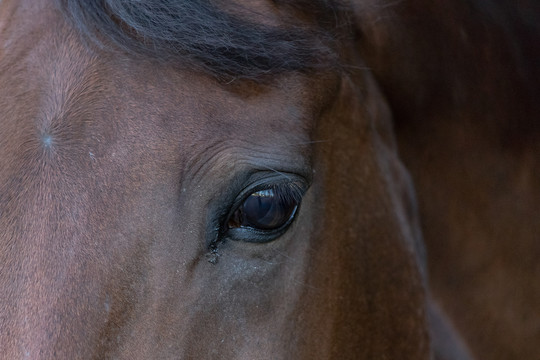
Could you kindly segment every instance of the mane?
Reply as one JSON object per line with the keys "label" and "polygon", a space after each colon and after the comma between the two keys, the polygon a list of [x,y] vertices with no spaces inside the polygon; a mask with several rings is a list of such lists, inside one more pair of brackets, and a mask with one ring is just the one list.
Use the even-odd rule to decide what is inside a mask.
{"label": "mane", "polygon": [[315,26],[299,25],[292,21],[285,27],[275,27],[252,22],[219,9],[212,0],[154,0],[136,1],[114,0],[56,0],[64,13],[81,33],[103,47],[113,45],[132,54],[148,56],[162,61],[180,63],[184,66],[196,67],[217,76],[254,79],[266,74],[273,74],[288,71],[308,71],[323,67],[334,66],[337,62],[337,55],[332,49],[335,37],[334,31],[338,26],[338,6],[333,0],[272,0],[275,7],[286,8],[291,14],[301,12],[304,18],[311,19]]}

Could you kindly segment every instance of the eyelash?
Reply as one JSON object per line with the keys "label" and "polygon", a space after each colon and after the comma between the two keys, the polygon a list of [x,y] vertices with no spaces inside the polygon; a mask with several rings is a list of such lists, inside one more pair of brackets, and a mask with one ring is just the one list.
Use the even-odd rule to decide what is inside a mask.
{"label": "eyelash", "polygon": [[268,190],[272,190],[276,196],[278,196],[280,200],[287,201],[293,201],[300,202],[304,194],[304,190],[299,183],[293,181],[275,184],[270,187],[260,189],[250,192],[246,197],[245,195],[242,201],[244,201],[252,194],[261,191]]}

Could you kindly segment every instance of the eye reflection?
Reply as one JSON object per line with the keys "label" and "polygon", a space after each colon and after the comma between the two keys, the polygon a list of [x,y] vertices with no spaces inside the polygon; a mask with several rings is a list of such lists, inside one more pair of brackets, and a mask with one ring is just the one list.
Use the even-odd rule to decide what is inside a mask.
{"label": "eye reflection", "polygon": [[228,224],[229,228],[233,228],[246,227],[264,231],[269,231],[281,228],[291,221],[294,216],[299,204],[300,197],[292,194],[293,189],[284,186],[280,186],[255,192],[248,196],[230,218]]}

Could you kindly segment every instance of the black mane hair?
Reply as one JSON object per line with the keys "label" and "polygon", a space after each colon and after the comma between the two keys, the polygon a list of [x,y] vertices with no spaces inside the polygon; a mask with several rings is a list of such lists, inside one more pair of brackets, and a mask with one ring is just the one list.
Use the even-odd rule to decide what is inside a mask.
{"label": "black mane hair", "polygon": [[142,54],[161,60],[198,68],[220,77],[256,79],[262,75],[291,71],[307,71],[337,64],[337,56],[333,49],[334,32],[338,25],[338,6],[333,0],[273,0],[273,4],[293,12],[301,12],[317,26],[302,26],[291,22],[285,27],[276,27],[255,23],[221,10],[210,0],[57,0],[60,7],[81,33],[103,46],[109,40],[125,51],[134,54]]}

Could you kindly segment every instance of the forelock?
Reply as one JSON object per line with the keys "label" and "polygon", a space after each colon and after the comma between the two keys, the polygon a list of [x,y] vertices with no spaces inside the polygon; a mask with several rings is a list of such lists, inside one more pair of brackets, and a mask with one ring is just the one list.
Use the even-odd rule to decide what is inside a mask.
{"label": "forelock", "polygon": [[218,76],[222,76],[254,79],[264,75],[290,71],[308,71],[337,64],[337,56],[333,48],[339,23],[338,16],[340,6],[329,0],[273,0],[272,5],[301,14],[310,19],[310,23],[289,21],[287,25],[278,27],[252,22],[222,10],[209,0],[150,0],[140,1],[118,0],[57,0],[61,8],[81,33],[102,46],[106,46],[108,41],[117,47],[132,54],[147,56],[160,60],[199,68]]}

